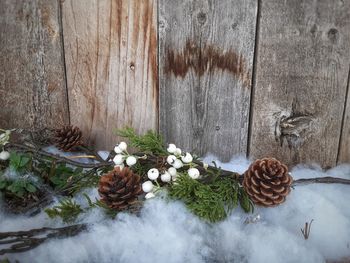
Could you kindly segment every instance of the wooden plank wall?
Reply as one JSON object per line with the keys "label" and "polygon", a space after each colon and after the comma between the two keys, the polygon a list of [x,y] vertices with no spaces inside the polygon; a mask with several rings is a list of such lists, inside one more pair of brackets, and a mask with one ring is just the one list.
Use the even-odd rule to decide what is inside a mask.
{"label": "wooden plank wall", "polygon": [[69,122],[66,86],[65,82],[60,15],[59,4],[57,0],[44,0],[22,1],[2,0],[0,6],[0,128],[7,128],[19,127],[37,130],[46,127],[55,127]]}
{"label": "wooden plank wall", "polygon": [[246,154],[247,147],[252,71],[254,50],[257,7],[257,0],[241,0],[237,1],[225,0],[218,1],[204,0],[188,0],[184,1],[162,0],[159,3],[159,71],[160,93],[160,130],[168,142],[173,142],[185,150],[191,150],[200,155],[210,152],[219,156],[227,162],[233,154]]}
{"label": "wooden plank wall", "polygon": [[350,34],[350,0],[291,0],[285,1],[263,0],[87,0],[48,0],[19,1],[3,0],[0,5],[0,103],[0,127],[21,127],[35,129],[58,126],[68,122],[80,126],[90,144],[104,149],[111,148],[118,139],[113,133],[115,128],[131,125],[140,133],[150,129],[159,129],[167,141],[202,155],[211,152],[223,160],[229,160],[232,155],[249,154],[251,158],[274,155],[289,164],[304,162],[318,162],[325,168],[350,160],[350,101],[349,88]]}
{"label": "wooden plank wall", "polygon": [[158,128],[158,96],[157,73],[157,9],[156,0],[100,0],[67,0],[62,3],[64,41],[71,123],[80,127],[89,143],[101,149],[111,148],[118,140],[114,133],[116,128],[121,128],[126,125],[133,126],[139,133]]}
{"label": "wooden plank wall", "polygon": [[251,127],[250,156],[258,158],[268,155],[275,156],[290,163],[309,162],[321,163],[326,167],[334,166],[337,162],[337,155],[342,125],[342,118],[344,110],[349,70],[350,52],[350,1],[337,1],[321,0],[317,1],[299,0],[278,1],[272,0],[261,1],[260,12],[259,33],[256,56],[257,66],[253,100],[253,110]]}

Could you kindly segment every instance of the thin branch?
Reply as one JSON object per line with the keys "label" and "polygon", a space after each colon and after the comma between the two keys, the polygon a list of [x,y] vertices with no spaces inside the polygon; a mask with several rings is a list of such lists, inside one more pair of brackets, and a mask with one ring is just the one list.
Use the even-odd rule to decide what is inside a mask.
{"label": "thin branch", "polygon": [[62,238],[74,236],[87,229],[87,224],[79,224],[58,228],[51,228],[45,227],[38,229],[32,229],[27,231],[9,232],[4,232],[0,233],[0,243],[2,247],[8,245],[6,248],[0,250],[0,255],[23,252],[30,250],[38,246],[47,240],[53,238]]}
{"label": "thin branch", "polygon": [[303,235],[305,240],[307,240],[309,237],[311,230],[311,226],[313,221],[314,221],[313,219],[309,222],[311,223],[306,222],[305,225],[304,229],[301,228],[301,231]]}
{"label": "thin branch", "polygon": [[35,148],[25,145],[11,143],[5,146],[8,148],[13,148],[19,150],[25,151],[26,152],[30,152],[34,154],[43,156],[55,159],[58,162],[65,162],[65,163],[73,165],[77,167],[86,168],[99,168],[114,165],[113,162],[104,162],[106,161],[95,163],[86,163],[78,162],[60,155],[50,153],[41,149]]}
{"label": "thin branch", "polygon": [[315,183],[334,184],[350,184],[350,180],[341,178],[331,177],[327,176],[329,177],[325,177],[307,178],[303,178],[295,180],[292,185],[294,186],[297,185],[302,185]]}

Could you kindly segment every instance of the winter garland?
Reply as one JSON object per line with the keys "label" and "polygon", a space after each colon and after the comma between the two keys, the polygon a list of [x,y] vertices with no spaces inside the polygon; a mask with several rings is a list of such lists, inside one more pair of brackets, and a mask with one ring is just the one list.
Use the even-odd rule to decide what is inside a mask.
{"label": "winter garland", "polygon": [[[32,214],[43,208],[50,218],[60,217],[65,223],[72,224],[80,214],[95,208],[103,209],[108,216],[114,217],[120,211],[137,213],[147,199],[158,197],[182,201],[191,212],[207,222],[213,223],[226,219],[238,205],[247,213],[254,211],[254,205],[269,207],[284,203],[293,185],[304,183],[339,183],[350,184],[350,180],[329,177],[293,180],[286,165],[274,158],[265,158],[254,161],[243,175],[230,171],[221,170],[214,161],[212,166],[205,163],[195,155],[183,151],[174,144],[165,145],[161,136],[151,130],[143,135],[137,135],[131,127],[117,131],[118,135],[125,138],[129,145],[125,142],[118,143],[105,159],[84,145],[81,131],[76,127],[66,126],[56,130],[45,130],[45,135],[18,131],[0,130],[0,190],[10,212]],[[86,206],[82,207],[74,199],[75,195],[91,187],[98,188],[100,199],[92,200],[86,195]],[[49,144],[53,144],[62,151],[71,151],[78,150],[87,153],[81,156],[70,156],[53,154],[46,150]],[[0,233],[0,239],[18,235],[18,233]],[[62,201],[50,207],[53,196],[59,197]],[[4,253],[18,252],[18,246],[6,251],[0,250],[0,255]],[[76,158],[89,158],[93,160],[87,163],[78,162]],[[66,234],[66,228],[57,229],[57,235]],[[76,233],[85,228],[80,224]],[[20,249],[32,249],[28,246]],[[130,151],[130,147],[136,151]]]}

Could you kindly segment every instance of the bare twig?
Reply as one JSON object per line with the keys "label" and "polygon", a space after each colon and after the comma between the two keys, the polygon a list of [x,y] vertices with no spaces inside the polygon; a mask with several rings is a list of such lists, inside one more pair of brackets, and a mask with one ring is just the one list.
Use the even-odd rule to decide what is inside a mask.
{"label": "bare twig", "polygon": [[321,177],[311,178],[303,179],[305,178],[295,180],[293,183],[293,187],[295,185],[302,185],[314,183],[335,184],[333,183],[342,184],[350,184],[350,180],[341,178],[331,177],[327,176],[329,177]]}
{"label": "bare twig", "polygon": [[1,247],[8,246],[0,250],[0,255],[23,252],[34,248],[38,246],[47,240],[53,238],[61,238],[74,236],[87,229],[87,224],[78,224],[65,227],[57,228],[50,228],[46,227],[38,229],[32,229],[27,231],[9,232],[4,232],[0,233],[0,243]]}
{"label": "bare twig", "polygon": [[73,165],[77,167],[86,168],[99,168],[113,165],[113,162],[99,161],[101,162],[95,163],[86,163],[78,162],[66,157],[55,154],[50,153],[39,148],[35,148],[25,145],[11,143],[6,146],[7,148],[11,148],[22,151],[26,152],[30,152],[36,155],[39,155],[47,157],[52,158],[58,162],[56,163],[63,162]]}
{"label": "bare twig", "polygon": [[306,241],[309,237],[311,229],[311,225],[314,220],[312,219],[309,224],[307,221],[305,224],[304,230],[302,227],[301,230],[301,231]]}

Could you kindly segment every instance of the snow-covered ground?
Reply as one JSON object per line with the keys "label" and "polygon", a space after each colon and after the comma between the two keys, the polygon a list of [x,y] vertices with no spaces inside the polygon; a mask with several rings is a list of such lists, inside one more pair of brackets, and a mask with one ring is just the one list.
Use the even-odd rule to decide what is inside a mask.
{"label": "snow-covered ground", "polygon": [[[35,249],[24,253],[6,256],[11,260],[17,259],[21,262],[120,262],[230,262],[273,262],[323,262],[327,259],[339,259],[350,255],[350,185],[332,185],[312,184],[295,187],[284,204],[274,208],[256,208],[253,215],[244,214],[240,209],[236,209],[231,216],[221,223],[210,225],[205,223],[194,216],[179,202],[168,202],[159,198],[148,200],[139,217],[121,212],[115,220],[105,219],[102,210],[95,209],[79,218],[79,222],[91,222],[89,230],[74,237],[49,241]],[[26,230],[46,226],[62,226],[60,220],[49,219],[44,212],[32,217],[11,216],[0,211],[0,231]],[[325,172],[318,168],[297,167],[292,170],[292,174],[295,179],[313,177],[332,176],[350,179],[350,165],[342,165]],[[242,172],[246,170],[250,162],[244,158],[235,158],[228,164],[219,164],[222,168]],[[300,229],[313,218],[309,240],[305,240]],[[254,223],[244,224],[247,217],[260,215],[260,220]],[[96,189],[85,190],[93,199],[98,196]],[[215,157],[207,156],[207,162]],[[82,197],[81,202],[86,203]]]}

